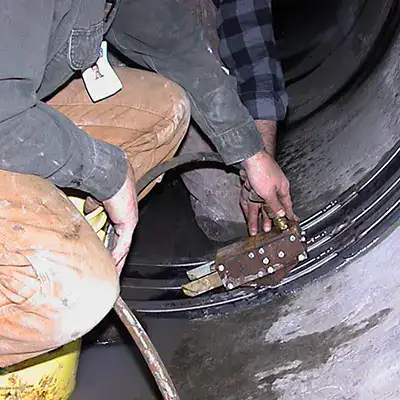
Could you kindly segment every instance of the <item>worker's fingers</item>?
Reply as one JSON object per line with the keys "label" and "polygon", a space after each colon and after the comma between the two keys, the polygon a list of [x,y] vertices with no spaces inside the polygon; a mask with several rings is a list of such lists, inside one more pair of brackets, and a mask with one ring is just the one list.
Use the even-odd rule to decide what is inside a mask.
{"label": "worker's fingers", "polygon": [[274,190],[269,193],[264,199],[266,203],[268,210],[269,215],[271,218],[280,217],[284,217],[286,214],[285,208],[280,199],[277,192]]}
{"label": "worker's fingers", "polygon": [[295,220],[298,218],[294,215],[292,201],[289,193],[280,196],[280,199],[285,211],[286,215],[287,218],[294,221]]}
{"label": "worker's fingers", "polygon": [[295,220],[296,218],[293,211],[293,207],[291,198],[290,193],[290,186],[288,181],[286,181],[286,184],[281,185],[280,189],[278,190],[281,203],[283,205],[286,215],[287,218],[291,220]]}
{"label": "worker's fingers", "polygon": [[244,199],[242,200],[248,201],[249,199],[249,191],[245,185],[245,183],[243,183],[241,187],[240,197]]}
{"label": "worker's fingers", "polygon": [[268,215],[264,207],[262,207],[261,210],[262,210],[263,220],[263,231],[266,233],[270,232],[271,228],[272,228],[272,224],[271,220]]}
{"label": "worker's fingers", "polygon": [[247,220],[248,210],[249,196],[249,192],[242,184],[240,195],[239,202],[244,214],[246,217]]}
{"label": "worker's fingers", "polygon": [[84,204],[84,213],[87,214],[88,214],[96,209],[102,205],[101,203],[90,196],[88,196]]}
{"label": "worker's fingers", "polygon": [[127,253],[120,261],[116,266],[116,270],[119,277],[125,264],[127,257]]}
{"label": "worker's fingers", "polygon": [[111,250],[111,255],[116,265],[117,269],[120,273],[122,269],[127,255],[129,251],[132,239],[133,231],[132,227],[120,225],[115,225],[114,229],[117,236],[116,241],[115,247]]}
{"label": "worker's fingers", "polygon": [[240,201],[240,205],[244,214],[247,220],[248,212],[248,201],[246,200],[244,200],[241,196]]}
{"label": "worker's fingers", "polygon": [[248,204],[248,209],[247,218],[249,234],[254,237],[258,232],[258,225],[260,208],[260,204],[249,201]]}
{"label": "worker's fingers", "polygon": [[248,191],[246,192],[250,192],[251,188],[251,187],[250,183],[248,179],[247,178],[244,182],[243,187]]}
{"label": "worker's fingers", "polygon": [[121,251],[117,248],[111,252],[111,255],[115,263],[116,267],[117,274],[120,275],[124,266],[128,253],[128,252]]}

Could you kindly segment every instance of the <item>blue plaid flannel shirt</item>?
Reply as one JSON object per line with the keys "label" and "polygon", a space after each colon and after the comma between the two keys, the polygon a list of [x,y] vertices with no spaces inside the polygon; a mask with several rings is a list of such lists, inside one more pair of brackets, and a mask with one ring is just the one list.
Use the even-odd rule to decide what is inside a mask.
{"label": "blue plaid flannel shirt", "polygon": [[288,101],[281,64],[277,58],[272,21],[272,13],[270,0],[213,0],[218,10],[218,32],[220,40],[220,57],[232,75],[236,78],[239,97],[254,119],[271,120],[281,120],[285,118]]}

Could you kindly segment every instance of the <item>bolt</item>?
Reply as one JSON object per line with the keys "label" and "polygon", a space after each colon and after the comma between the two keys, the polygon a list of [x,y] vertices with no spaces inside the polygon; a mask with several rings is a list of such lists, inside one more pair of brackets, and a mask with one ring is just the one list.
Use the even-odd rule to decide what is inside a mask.
{"label": "bolt", "polygon": [[253,252],[250,252],[248,255],[249,258],[252,259],[256,256],[255,255]]}
{"label": "bolt", "polygon": [[269,268],[268,266],[267,272],[270,274],[274,273],[275,271],[274,267],[270,266]]}
{"label": "bolt", "polygon": [[304,236],[306,235],[306,232],[305,231],[301,231],[301,235]]}
{"label": "bolt", "polygon": [[232,283],[228,283],[227,288],[230,290],[232,290],[234,286]]}
{"label": "bolt", "polygon": [[299,254],[298,257],[298,261],[302,262],[302,261],[306,260],[306,256],[303,254]]}
{"label": "bolt", "polygon": [[258,273],[258,277],[261,278],[265,275],[264,274],[263,271],[259,271]]}
{"label": "bolt", "polygon": [[306,237],[304,236],[301,237],[301,242],[304,242],[302,243],[306,242]]}
{"label": "bolt", "polygon": [[265,251],[263,247],[261,247],[258,252],[260,253],[258,254],[262,254],[261,255],[265,253]]}
{"label": "bolt", "polygon": [[224,265],[222,265],[222,264],[218,266],[218,271],[223,272],[225,268]]}
{"label": "bolt", "polygon": [[262,262],[264,262],[262,263],[266,265],[269,264],[270,261],[266,256],[265,258],[263,258]]}
{"label": "bolt", "polygon": [[293,242],[297,239],[296,238],[294,235],[291,235],[289,238],[290,241]]}
{"label": "bolt", "polygon": [[284,258],[285,257],[285,253],[282,251],[281,250],[278,254],[279,259],[280,258]]}

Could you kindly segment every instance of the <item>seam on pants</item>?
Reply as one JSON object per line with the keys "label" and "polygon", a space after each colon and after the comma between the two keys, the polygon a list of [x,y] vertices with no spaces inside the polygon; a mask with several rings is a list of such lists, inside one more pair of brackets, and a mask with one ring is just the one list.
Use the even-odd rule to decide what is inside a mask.
{"label": "seam on pants", "polygon": [[11,303],[4,306],[0,307],[0,318],[6,318],[12,315],[25,313],[30,311],[26,309],[31,306],[36,308],[36,299],[40,296],[44,295],[43,287],[47,284],[51,284],[51,283],[46,273],[42,273],[35,268],[26,255],[21,253],[16,253],[22,256],[27,260],[27,265],[30,265],[35,273],[38,280],[40,284],[40,289],[29,298],[24,301],[24,302],[16,304],[17,303]]}
{"label": "seam on pants", "polygon": [[[134,106],[128,106],[125,104],[113,103],[115,104],[110,104],[110,106],[115,106],[124,107],[130,110],[132,110],[146,112],[153,115],[157,116],[163,119],[168,121],[172,121],[174,119],[172,118],[168,118],[165,116],[152,110],[146,108],[142,108]],[[66,108],[70,106],[73,107],[77,107],[88,106],[95,107],[95,105],[88,104],[82,103],[75,103],[61,104],[51,103],[48,105],[50,105],[65,115],[63,111],[56,107],[64,107]],[[73,121],[71,117],[69,117],[72,121]],[[80,116],[83,117],[84,115]]]}

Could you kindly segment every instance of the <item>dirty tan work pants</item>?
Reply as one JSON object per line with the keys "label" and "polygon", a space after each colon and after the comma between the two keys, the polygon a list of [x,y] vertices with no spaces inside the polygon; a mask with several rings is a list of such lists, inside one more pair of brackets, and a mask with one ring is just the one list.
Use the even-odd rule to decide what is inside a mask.
{"label": "dirty tan work pants", "polygon": [[[64,194],[49,182],[39,177],[0,171],[0,367],[4,367],[56,348],[85,334],[97,324],[112,307],[119,291],[118,281],[112,260],[92,229]],[[52,99],[49,103],[69,117],[79,126],[91,135],[119,146],[125,150],[134,167],[137,180],[153,166],[173,156],[186,132],[190,116],[189,103],[183,91],[175,84],[155,74],[121,67],[117,71],[125,87],[114,96],[95,104],[91,102],[81,81],[74,81]]]}

